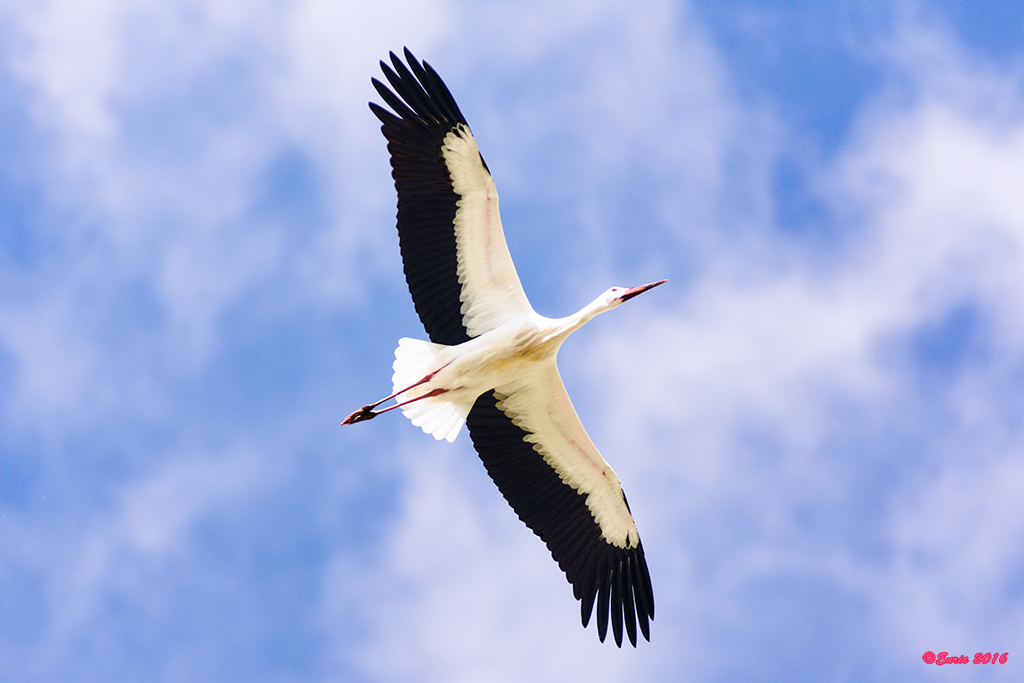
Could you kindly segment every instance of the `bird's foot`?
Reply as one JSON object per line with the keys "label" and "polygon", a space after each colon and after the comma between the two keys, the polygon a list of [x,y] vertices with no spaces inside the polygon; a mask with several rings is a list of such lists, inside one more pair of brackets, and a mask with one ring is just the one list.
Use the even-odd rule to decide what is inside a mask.
{"label": "bird's foot", "polygon": [[349,415],[341,424],[344,425],[352,424],[363,421],[369,420],[377,416],[379,413],[373,410],[374,405],[368,404]]}
{"label": "bird's foot", "polygon": [[[344,425],[352,424],[371,419],[379,415],[404,406],[414,402],[429,398],[435,397],[442,394],[447,393],[450,389],[441,388],[437,388],[428,392],[378,411],[374,410],[375,407],[388,400],[394,398],[395,394],[375,403],[366,405],[349,415],[341,424]],[[429,380],[433,375],[429,375],[425,379],[410,387],[410,389]],[[406,389],[399,393],[403,393],[409,389]]]}

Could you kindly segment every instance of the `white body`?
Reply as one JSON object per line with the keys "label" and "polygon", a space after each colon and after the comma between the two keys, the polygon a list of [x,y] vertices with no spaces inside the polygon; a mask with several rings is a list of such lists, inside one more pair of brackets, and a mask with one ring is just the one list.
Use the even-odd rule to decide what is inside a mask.
{"label": "white body", "polygon": [[622,504],[621,488],[615,472],[602,457],[582,426],[558,373],[555,356],[564,339],[595,315],[621,303],[622,288],[612,288],[574,316],[551,320],[534,312],[515,318],[460,345],[448,346],[407,338],[401,339],[395,353],[393,384],[396,393],[433,373],[431,379],[402,394],[404,401],[441,389],[444,393],[410,402],[401,409],[412,422],[437,439],[454,441],[479,395],[493,389],[500,395],[499,408],[512,417],[514,423],[530,433],[533,446],[558,473],[563,482],[580,491],[588,491],[587,504],[601,528],[606,540],[620,547],[636,546],[639,536],[631,516]]}

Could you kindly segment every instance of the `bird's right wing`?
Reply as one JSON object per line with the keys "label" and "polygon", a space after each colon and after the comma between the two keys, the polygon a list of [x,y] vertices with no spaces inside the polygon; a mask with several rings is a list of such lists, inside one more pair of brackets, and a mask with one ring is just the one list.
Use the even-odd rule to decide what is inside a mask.
{"label": "bird's right wing", "polygon": [[598,635],[604,641],[610,617],[616,643],[621,646],[623,621],[631,644],[635,645],[637,620],[644,637],[649,640],[649,621],[654,615],[653,592],[640,538],[616,475],[587,435],[573,407],[553,360],[543,363],[538,371],[480,396],[466,421],[472,440],[488,472],[514,511],[546,544],[573,587],[575,597],[581,601],[582,623],[587,626],[596,598]]}
{"label": "bird's right wing", "polygon": [[414,304],[432,342],[451,345],[460,343],[497,327],[510,318],[529,314],[532,310],[520,282],[506,244],[500,220],[496,188],[467,123],[446,85],[426,61],[421,65],[407,48],[405,52],[408,67],[392,52],[393,69],[381,61],[381,67],[394,92],[373,78],[373,86],[397,115],[371,102],[370,109],[383,122],[382,131],[387,139],[398,198],[398,229],[405,274]]}

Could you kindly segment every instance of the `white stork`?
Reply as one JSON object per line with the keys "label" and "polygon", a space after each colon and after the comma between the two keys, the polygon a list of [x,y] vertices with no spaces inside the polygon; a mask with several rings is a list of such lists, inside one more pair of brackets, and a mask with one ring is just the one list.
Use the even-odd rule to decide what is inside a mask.
{"label": "white stork", "polygon": [[[464,422],[487,471],[520,519],[544,541],[580,599],[583,627],[587,627],[596,598],[598,635],[603,643],[610,619],[616,644],[621,648],[623,624],[635,648],[637,625],[649,641],[649,620],[654,618],[653,591],[639,535],[617,477],[587,435],[567,395],[556,366],[556,353],[567,336],[598,314],[666,281],[635,287],[609,289],[575,315],[553,320],[537,314],[529,304],[508,251],[501,225],[496,187],[465,119],[445,84],[428,63],[420,64],[406,48],[408,67],[392,52],[394,70],[382,61],[381,67],[394,92],[374,78],[373,85],[395,114],[371,102],[370,109],[382,121],[398,196],[397,224],[405,275],[417,312],[432,342],[402,338],[394,355],[393,395],[353,412],[342,424],[353,424],[398,407],[418,426],[437,439],[455,440]],[[377,412],[374,408],[393,397],[401,402]]]}

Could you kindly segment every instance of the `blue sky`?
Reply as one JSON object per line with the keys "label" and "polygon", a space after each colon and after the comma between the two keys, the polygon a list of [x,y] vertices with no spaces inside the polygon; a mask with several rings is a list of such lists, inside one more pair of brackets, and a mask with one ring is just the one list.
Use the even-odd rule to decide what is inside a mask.
{"label": "blue sky", "polygon": [[[1010,652],[1008,664],[958,666],[958,681],[1019,680],[1024,656],[1024,71],[1024,6],[1019,3],[525,2],[189,2],[14,0],[0,4],[0,614],[0,681],[464,681],[565,680],[848,681],[933,680],[923,652]],[[544,315],[568,315],[608,287],[669,278],[671,283],[588,325],[564,345],[559,366],[584,424],[623,482],[646,547],[658,602],[651,643],[620,651],[581,627],[570,588],[540,542],[514,516],[485,474],[466,435],[440,445],[398,415],[342,429],[345,414],[388,391],[397,338],[423,335],[401,275],[386,147],[368,107],[378,60],[406,45],[437,68],[459,101],[497,181],[509,246],[532,304]]]}

